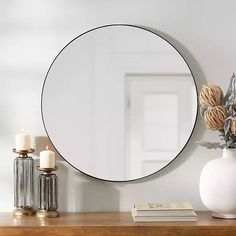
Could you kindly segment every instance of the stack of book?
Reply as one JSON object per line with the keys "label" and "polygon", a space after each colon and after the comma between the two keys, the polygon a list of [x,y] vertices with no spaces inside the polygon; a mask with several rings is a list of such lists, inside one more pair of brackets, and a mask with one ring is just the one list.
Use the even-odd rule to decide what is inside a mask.
{"label": "stack of book", "polygon": [[197,221],[197,216],[191,204],[187,202],[170,202],[172,203],[159,204],[155,204],[151,203],[147,204],[142,204],[134,205],[134,206],[131,211],[132,211],[132,215],[134,220],[134,222],[144,222],[165,221]]}

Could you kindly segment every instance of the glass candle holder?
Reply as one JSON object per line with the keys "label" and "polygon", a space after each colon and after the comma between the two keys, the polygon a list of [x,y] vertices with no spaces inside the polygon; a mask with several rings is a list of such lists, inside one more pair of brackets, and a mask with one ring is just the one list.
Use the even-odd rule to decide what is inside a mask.
{"label": "glass candle holder", "polygon": [[33,153],[34,151],[33,149],[27,150],[21,150],[19,151],[15,149],[12,151],[20,155],[14,159],[14,207],[15,205],[14,215],[20,216],[25,215],[31,215],[35,214],[35,212],[33,208],[34,206],[34,161],[32,157],[28,156],[28,153]]}
{"label": "glass candle holder", "polygon": [[44,168],[36,167],[43,172],[39,175],[38,180],[38,208],[39,208],[36,214],[39,217],[59,217],[59,212],[57,211],[58,207],[58,179],[56,174],[51,172],[57,170],[57,167],[53,168]]}

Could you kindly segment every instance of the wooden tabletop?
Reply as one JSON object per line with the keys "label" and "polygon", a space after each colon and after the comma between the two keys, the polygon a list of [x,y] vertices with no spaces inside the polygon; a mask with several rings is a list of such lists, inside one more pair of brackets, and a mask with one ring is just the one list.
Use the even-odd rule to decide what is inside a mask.
{"label": "wooden tabletop", "polygon": [[198,218],[198,222],[134,222],[130,213],[61,213],[61,217],[57,218],[43,219],[35,216],[15,217],[10,213],[0,213],[0,235],[16,236],[28,233],[35,236],[42,235],[40,236],[53,235],[57,236],[68,235],[95,235],[110,235],[114,236],[119,235],[123,236],[124,235],[134,236],[144,235],[148,236],[155,235],[163,235],[167,236],[172,235],[202,235],[200,236],[209,235],[215,236],[222,235],[231,236],[236,235],[236,220],[225,220],[212,218],[210,212],[197,212]]}

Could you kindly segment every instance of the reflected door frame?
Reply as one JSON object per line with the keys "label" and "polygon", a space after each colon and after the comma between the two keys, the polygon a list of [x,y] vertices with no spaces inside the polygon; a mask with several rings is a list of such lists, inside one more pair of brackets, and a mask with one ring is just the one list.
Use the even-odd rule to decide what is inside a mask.
{"label": "reflected door frame", "polygon": [[[158,75],[175,76],[179,75],[183,76],[190,76],[189,82],[193,87],[193,92],[196,94],[195,86],[193,82],[193,78],[191,74],[189,74],[189,69],[184,62],[184,66],[171,66],[174,64],[176,55],[172,55],[167,53],[165,56],[166,60],[162,61],[162,65],[166,64],[165,66],[161,66],[158,64],[162,55],[146,54],[143,61],[139,61],[135,64],[138,54],[131,54],[131,53],[127,55],[113,54],[113,59],[109,59],[109,67],[113,72],[112,76],[122,79],[125,91],[124,104],[125,111],[124,112],[124,138],[123,142],[124,149],[123,153],[124,153],[123,157],[120,157],[117,167],[121,168],[125,179],[136,179],[154,173],[160,169],[154,170],[148,174],[144,175],[141,167],[140,166],[133,165],[133,161],[138,159],[142,164],[143,158],[136,158],[135,152],[131,151],[130,142],[130,121],[128,109],[131,101],[129,97],[129,86],[127,80],[127,76],[134,75]],[[194,121],[192,121],[191,127],[186,127],[190,136],[193,127]],[[177,151],[176,154],[170,159],[174,159],[178,153]],[[166,68],[172,68],[167,72]],[[189,89],[182,87],[182,89],[190,90]],[[192,118],[195,119],[195,113]],[[140,145],[140,142],[134,145]],[[146,63],[151,61],[153,63]],[[194,104],[197,104],[196,100]],[[185,143],[188,139],[187,137]],[[132,159],[132,161],[129,160]]]}
{"label": "reflected door frame", "polygon": [[[135,75],[127,75],[127,85],[129,104],[127,111],[128,135],[127,133],[128,152],[127,165],[130,166],[128,175],[146,175],[149,173],[162,168],[172,161],[173,157],[177,156],[189,135],[188,131],[191,127],[194,117],[191,116],[191,112],[186,114],[184,111],[187,107],[190,112],[193,106],[190,98],[195,90],[191,90],[192,74],[149,74],[143,75],[137,74]],[[152,121],[148,117],[148,112],[156,113],[156,119],[165,127],[160,126],[156,127],[152,125]],[[158,105],[156,104],[160,111],[160,115],[154,108],[148,108],[149,104],[147,103],[149,98],[155,102],[155,98],[162,99],[162,101],[158,100]],[[162,136],[165,137],[168,135],[169,139],[167,140],[161,138],[164,131],[168,133]],[[166,116],[167,112],[173,110],[173,116]]]}

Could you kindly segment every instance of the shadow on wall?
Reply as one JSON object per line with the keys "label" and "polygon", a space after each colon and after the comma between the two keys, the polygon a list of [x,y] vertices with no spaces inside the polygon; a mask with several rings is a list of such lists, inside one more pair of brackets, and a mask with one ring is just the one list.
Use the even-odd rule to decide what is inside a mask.
{"label": "shadow on wall", "polygon": [[56,160],[63,161],[63,158],[59,155],[57,151],[53,146],[51,142],[47,136],[36,136],[34,140],[35,148],[35,152],[33,153],[37,156],[39,156],[39,153],[47,148],[45,147],[48,146],[49,150],[50,150],[54,151],[56,156]]}
{"label": "shadow on wall", "polygon": [[175,47],[175,48],[183,57],[190,68],[191,71],[195,80],[197,88],[199,89],[203,86],[202,85],[207,83],[206,77],[205,76],[198,62],[197,61],[188,49],[182,44],[179,41],[167,34],[158,30],[149,27],[141,26],[159,35],[168,41],[171,45]]}
{"label": "shadow on wall", "polygon": [[69,183],[68,172],[69,172],[68,167],[69,166],[64,165],[64,162],[59,162],[57,163],[58,169],[57,173],[59,184],[59,188],[58,195],[59,201],[58,203],[59,207],[59,211],[67,211],[68,207],[68,195],[67,197],[68,190],[67,188]]}
{"label": "shadow on wall", "polygon": [[113,183],[102,181],[97,180],[75,171],[74,175],[75,179],[83,181],[75,183],[75,207],[74,211],[77,212],[104,212],[113,211],[118,212],[120,209],[120,195],[118,190],[114,187]]}

